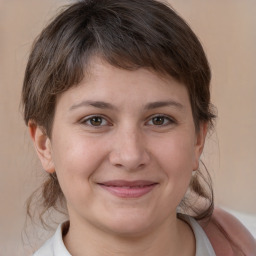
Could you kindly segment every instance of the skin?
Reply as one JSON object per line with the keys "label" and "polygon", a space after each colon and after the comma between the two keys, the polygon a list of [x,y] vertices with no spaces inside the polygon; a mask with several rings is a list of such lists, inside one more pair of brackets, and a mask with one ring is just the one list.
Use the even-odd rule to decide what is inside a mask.
{"label": "skin", "polygon": [[[50,173],[56,171],[60,184],[66,199],[70,220],[70,228],[64,239],[65,245],[72,255],[195,255],[195,243],[193,233],[189,226],[182,221],[176,218],[176,209],[187,190],[193,170],[197,170],[207,131],[207,124],[200,124],[200,130],[196,133],[189,97],[186,87],[170,77],[164,77],[145,69],[140,69],[133,71],[118,69],[96,58],[92,62],[90,76],[85,79],[77,86],[70,89],[58,97],[51,138],[47,137],[41,128],[31,121],[29,124],[31,136],[33,140],[39,157],[45,170]],[[117,196],[100,184],[113,180],[132,181],[148,181],[154,184],[148,193],[131,195],[129,189],[120,195],[120,187]]]}

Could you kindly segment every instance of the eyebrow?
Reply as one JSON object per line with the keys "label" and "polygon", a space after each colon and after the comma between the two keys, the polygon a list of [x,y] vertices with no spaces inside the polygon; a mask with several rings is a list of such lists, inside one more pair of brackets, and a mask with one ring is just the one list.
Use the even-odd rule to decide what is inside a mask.
{"label": "eyebrow", "polygon": [[[116,110],[117,108],[113,105],[110,103],[105,102],[101,101],[96,101],[86,100],[71,106],[69,110],[71,111],[80,107],[84,107],[89,106],[95,107],[101,109],[107,109]],[[146,110],[150,110],[162,107],[171,106],[175,107],[179,109],[182,109],[184,106],[180,103],[173,100],[168,100],[166,101],[159,101],[153,102],[146,104],[145,108]]]}
{"label": "eyebrow", "polygon": [[179,109],[183,109],[185,107],[182,104],[176,101],[172,100],[168,100],[166,101],[160,101],[149,103],[145,106],[145,109],[149,110],[162,107],[171,106],[175,107]]}
{"label": "eyebrow", "polygon": [[97,101],[85,100],[87,101],[83,101],[70,107],[70,110],[72,110],[76,109],[80,107],[89,106],[91,106],[102,109],[116,109],[112,104],[105,102],[101,101]]}

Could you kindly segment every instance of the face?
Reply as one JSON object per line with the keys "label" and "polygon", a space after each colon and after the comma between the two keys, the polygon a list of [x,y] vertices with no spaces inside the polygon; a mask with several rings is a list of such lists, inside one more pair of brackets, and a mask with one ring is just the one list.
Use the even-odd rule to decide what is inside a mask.
{"label": "face", "polygon": [[139,69],[135,71],[129,71],[116,68],[99,60],[94,60],[92,64],[93,69],[88,78],[83,80],[78,86],[72,88],[65,92],[58,98],[52,131],[51,140],[40,133],[40,129],[36,127],[34,139],[41,142],[37,145],[40,158],[45,169],[49,172],[56,171],[60,184],[67,201],[67,205],[71,221],[87,224],[108,232],[112,232],[120,234],[130,234],[147,232],[162,224],[167,223],[176,219],[176,209],[188,188],[192,173],[198,166],[198,162],[203,146],[206,129],[202,124],[200,131],[196,132],[193,120],[189,97],[185,86],[170,78],[165,78],[145,69]]}

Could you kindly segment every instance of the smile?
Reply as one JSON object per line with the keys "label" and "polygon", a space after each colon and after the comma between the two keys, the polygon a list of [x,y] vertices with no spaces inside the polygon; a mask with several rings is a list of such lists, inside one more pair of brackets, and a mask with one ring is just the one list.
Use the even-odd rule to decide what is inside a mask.
{"label": "smile", "polygon": [[139,180],[130,182],[131,181],[115,180],[113,181],[109,181],[97,184],[101,186],[101,187],[109,192],[114,195],[121,198],[138,198],[143,196],[147,194],[153,190],[156,186],[159,183],[157,183],[150,181]]}

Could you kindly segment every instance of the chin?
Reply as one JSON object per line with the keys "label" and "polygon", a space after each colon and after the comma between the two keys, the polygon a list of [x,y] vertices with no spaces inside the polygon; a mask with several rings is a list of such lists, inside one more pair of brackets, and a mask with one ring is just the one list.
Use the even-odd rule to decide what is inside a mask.
{"label": "chin", "polygon": [[126,224],[122,223],[118,226],[117,225],[109,227],[109,233],[111,233],[119,237],[128,238],[136,238],[144,235],[145,234],[149,233],[151,229],[150,229],[149,225],[132,225],[125,223]]}
{"label": "chin", "polygon": [[150,218],[144,214],[134,213],[130,215],[126,213],[120,216],[116,215],[112,217],[109,221],[104,224],[105,228],[110,232],[121,237],[137,237],[147,233],[151,230],[156,226],[155,221]]}

